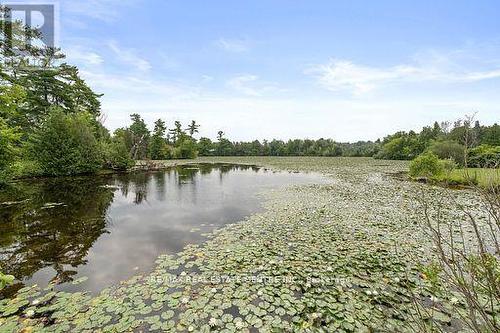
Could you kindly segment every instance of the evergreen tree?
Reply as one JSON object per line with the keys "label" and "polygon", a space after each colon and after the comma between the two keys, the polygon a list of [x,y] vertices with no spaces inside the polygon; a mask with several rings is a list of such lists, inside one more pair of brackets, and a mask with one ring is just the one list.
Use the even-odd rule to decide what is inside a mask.
{"label": "evergreen tree", "polygon": [[164,138],[167,128],[164,121],[159,118],[155,123],[153,134],[151,138],[150,149],[150,158],[154,160],[163,160],[169,158],[169,152],[167,144],[165,138]]}
{"label": "evergreen tree", "polygon": [[196,121],[194,120],[192,120],[190,125],[188,126],[187,130],[190,136],[193,137],[194,134],[199,132],[198,128],[199,130],[200,125],[196,124]]}
{"label": "evergreen tree", "polygon": [[129,129],[131,136],[131,142],[130,155],[134,160],[141,159],[145,159],[147,156],[150,133],[144,121],[139,114],[133,114],[129,117],[131,117],[132,123]]}

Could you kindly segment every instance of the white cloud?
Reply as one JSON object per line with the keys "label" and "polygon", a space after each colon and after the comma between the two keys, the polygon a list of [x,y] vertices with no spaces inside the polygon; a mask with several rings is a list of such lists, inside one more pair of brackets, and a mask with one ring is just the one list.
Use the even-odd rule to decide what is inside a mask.
{"label": "white cloud", "polygon": [[131,49],[126,49],[119,47],[115,41],[108,42],[109,47],[114,53],[117,57],[119,61],[132,66],[141,71],[147,71],[152,68],[151,64],[146,60],[137,55],[135,50]]}
{"label": "white cloud", "polygon": [[492,102],[483,103],[483,101],[462,99],[454,100],[455,105],[435,105],[429,102],[411,100],[381,101],[375,104],[371,101],[333,100],[320,100],[305,98],[294,99],[238,97],[220,94],[213,95],[201,94],[192,98],[172,99],[156,94],[144,98],[134,97],[126,100],[122,98],[106,98],[103,102],[103,107],[110,121],[107,125],[114,128],[128,124],[128,115],[139,110],[148,124],[152,124],[156,119],[161,118],[167,121],[167,125],[171,126],[174,120],[181,120],[184,124],[194,119],[202,125],[200,135],[214,138],[218,130],[223,130],[231,140],[235,140],[307,138],[331,138],[341,141],[373,140],[399,130],[418,130],[436,120],[451,120],[459,118],[470,111],[471,106],[481,108],[480,116],[482,123],[492,123],[499,108]]}
{"label": "white cloud", "polygon": [[226,51],[230,52],[239,53],[248,51],[250,48],[247,41],[239,39],[233,39],[219,38],[215,43],[218,47]]}
{"label": "white cloud", "polygon": [[272,93],[276,94],[277,93],[285,92],[287,90],[280,89],[276,83],[264,81],[261,81],[257,75],[249,74],[242,74],[244,75],[239,75],[232,78],[227,81],[226,84],[228,87],[244,95],[249,96],[257,97]]}
{"label": "white cloud", "polygon": [[86,50],[78,45],[73,47],[66,48],[64,52],[66,56],[67,62],[72,63],[79,64],[83,66],[94,66],[102,64],[104,60],[102,56],[93,51]]}
{"label": "white cloud", "polygon": [[258,77],[258,76],[254,75],[247,74],[243,75],[237,76],[229,80],[228,79],[227,85],[233,89],[246,95],[253,96],[260,96],[260,93],[254,88],[248,85],[250,83],[257,81]]}
{"label": "white cloud", "polygon": [[[206,85],[186,84],[152,76],[148,73],[139,72],[123,75],[110,74],[97,70],[82,70],[82,75],[96,93],[104,93],[102,100],[103,113],[107,116],[106,125],[112,130],[129,124],[129,114],[139,112],[150,126],[157,118],[163,118],[170,126],[175,119],[186,123],[194,119],[202,125],[200,135],[214,138],[218,130],[224,130],[232,140],[268,139],[277,138],[284,139],[302,137],[317,138],[322,137],[345,141],[354,141],[364,139],[376,139],[394,131],[401,130],[417,129],[435,120],[454,120],[473,110],[479,110],[481,122],[491,123],[497,120],[500,102],[499,98],[495,96],[485,99],[481,92],[464,94],[449,94],[445,96],[423,96],[401,95],[398,99],[378,97],[365,99],[307,96],[302,94],[282,96],[278,94],[260,95],[245,94],[241,95],[219,90],[210,90]],[[244,85],[260,86],[257,75],[247,74],[239,76],[247,79],[238,81]]]}
{"label": "white cloud", "polygon": [[188,99],[199,95],[199,89],[195,86],[187,86],[176,83],[159,80],[154,80],[148,77],[132,75],[115,75],[102,72],[98,72],[84,70],[80,71],[83,77],[94,90],[99,93],[109,91],[109,95],[118,96],[122,96],[126,99],[132,99],[137,98],[146,100],[148,95],[159,96],[167,99]]}
{"label": "white cloud", "polygon": [[350,91],[354,94],[362,94],[390,84],[416,82],[426,82],[461,83],[473,82],[490,79],[500,78],[500,68],[495,68],[490,70],[476,71],[462,68],[444,56],[436,55],[429,60],[420,59],[414,63],[398,65],[390,67],[373,67],[356,64],[348,60],[331,59],[328,63],[314,66],[305,72],[316,76],[321,84],[327,89],[333,91]]}

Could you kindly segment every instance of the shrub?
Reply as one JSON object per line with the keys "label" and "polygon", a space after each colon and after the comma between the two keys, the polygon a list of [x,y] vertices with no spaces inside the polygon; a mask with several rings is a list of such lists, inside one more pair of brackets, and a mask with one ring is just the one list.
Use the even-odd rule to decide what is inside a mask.
{"label": "shrub", "polygon": [[11,176],[11,165],[14,161],[17,154],[17,149],[16,145],[19,141],[21,135],[20,134],[17,128],[13,128],[8,126],[4,119],[0,119],[0,184],[6,183]]}
{"label": "shrub", "polygon": [[500,146],[481,145],[468,151],[468,167],[489,168],[494,168],[500,166]]}
{"label": "shrub", "polygon": [[102,145],[102,148],[105,167],[115,170],[126,170],[130,168],[135,164],[134,160],[130,156],[130,154],[123,137],[115,137],[108,142],[104,142]]}
{"label": "shrub", "polygon": [[429,150],[435,154],[441,159],[451,159],[460,165],[463,165],[464,163],[465,146],[462,145],[454,141],[449,140],[445,141],[437,141],[433,142],[429,149]]}
{"label": "shrub", "polygon": [[438,156],[431,152],[427,152],[420,155],[410,162],[410,175],[413,177],[419,177],[432,178],[441,176],[444,172],[444,167],[442,161],[438,157]]}
{"label": "shrub", "polygon": [[417,135],[413,134],[401,133],[397,133],[391,137],[386,139],[381,149],[374,157],[380,159],[403,160],[410,160],[414,158],[424,151],[426,146],[420,142]]}
{"label": "shrub", "polygon": [[440,160],[440,163],[442,167],[444,172],[448,174],[452,172],[455,168],[456,170],[457,164],[453,159],[449,158],[448,159]]}
{"label": "shrub", "polygon": [[43,125],[35,133],[31,138],[31,142],[30,153],[32,158],[39,166],[43,174],[55,176],[94,173],[100,168],[102,161],[100,147],[95,137],[94,128],[92,125],[92,118],[88,113],[70,114],[65,114],[61,109],[53,108]]}
{"label": "shrub", "polygon": [[174,148],[173,153],[173,157],[177,159],[193,159],[197,157],[198,153],[195,142],[189,138],[185,138],[179,143],[177,147]]}
{"label": "shrub", "polygon": [[171,150],[170,148],[162,137],[154,136],[153,136],[151,140],[150,147],[150,158],[153,160],[165,160],[171,158]]}
{"label": "shrub", "polygon": [[39,166],[37,162],[32,160],[28,158],[21,158],[14,162],[11,168],[12,174],[14,178],[19,178],[28,177],[39,176],[43,175],[43,173]]}

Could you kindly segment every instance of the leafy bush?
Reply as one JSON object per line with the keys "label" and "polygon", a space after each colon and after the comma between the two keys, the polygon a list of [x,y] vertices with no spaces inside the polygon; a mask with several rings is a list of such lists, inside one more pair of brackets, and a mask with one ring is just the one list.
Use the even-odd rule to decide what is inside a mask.
{"label": "leafy bush", "polygon": [[19,178],[28,177],[39,176],[43,175],[43,173],[39,166],[37,162],[29,159],[30,158],[21,158],[12,164],[11,171],[13,178]]}
{"label": "leafy bush", "polygon": [[5,182],[11,177],[11,165],[18,154],[18,145],[22,135],[20,127],[14,124],[11,120],[18,117],[18,105],[23,103],[25,96],[25,91],[20,87],[15,85],[13,86],[0,86],[0,184]]}
{"label": "leafy bush", "polygon": [[44,175],[50,175],[54,176],[92,173],[96,172],[102,164],[100,147],[94,133],[94,128],[92,125],[92,116],[86,113],[72,114],[65,114],[60,108],[53,108],[43,125],[35,133],[31,139],[30,155],[35,162],[39,165],[40,169]]}
{"label": "leafy bush", "polygon": [[195,143],[192,139],[188,138],[184,138],[181,142],[179,142],[177,147],[174,148],[173,153],[173,157],[177,159],[193,159],[197,157],[198,153],[197,148]]}
{"label": "leafy bush", "polygon": [[2,118],[0,121],[0,184],[7,180],[10,176],[10,167],[16,155],[16,150],[15,143],[19,141],[20,136],[16,129],[10,128],[6,125]]}
{"label": "leafy bush", "polygon": [[431,152],[428,152],[420,155],[410,162],[410,175],[413,177],[419,177],[432,178],[441,176],[445,171],[443,163],[438,157],[438,156]]}
{"label": "leafy bush", "polygon": [[115,170],[126,170],[130,168],[135,164],[134,160],[130,156],[130,154],[125,142],[124,138],[119,136],[115,136],[111,141],[102,143],[102,148],[105,167]]}
{"label": "leafy bush", "polygon": [[468,155],[468,167],[489,168],[500,167],[500,146],[481,145],[475,148],[469,150]]}
{"label": "leafy bush", "polygon": [[150,158],[153,160],[165,160],[171,158],[171,150],[170,148],[162,137],[154,136],[153,136],[150,143]]}
{"label": "leafy bush", "polygon": [[444,172],[447,174],[451,173],[451,172],[457,168],[457,164],[453,159],[449,158],[447,159],[440,160],[440,163],[442,167]]}
{"label": "leafy bush", "polygon": [[400,160],[410,160],[414,158],[424,151],[425,147],[420,141],[417,135],[414,134],[398,133],[386,140],[381,149],[375,156],[375,158],[383,159]]}
{"label": "leafy bush", "polygon": [[447,140],[445,141],[436,141],[431,144],[429,150],[435,154],[441,159],[451,159],[460,165],[463,165],[464,163],[465,146],[462,145],[454,141]]}

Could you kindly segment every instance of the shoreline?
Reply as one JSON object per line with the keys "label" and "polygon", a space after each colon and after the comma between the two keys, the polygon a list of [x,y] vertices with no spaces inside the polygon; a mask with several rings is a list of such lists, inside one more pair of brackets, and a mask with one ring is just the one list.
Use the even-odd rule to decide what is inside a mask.
{"label": "shoreline", "polygon": [[[217,330],[244,331],[251,326],[265,333],[273,328],[288,330],[300,327],[352,331],[384,328],[393,330],[411,323],[411,303],[404,300],[409,297],[407,285],[421,285],[417,289],[426,296],[430,292],[417,274],[416,260],[432,259],[421,227],[414,223],[418,218],[410,208],[420,189],[438,197],[445,190],[411,182],[400,182],[383,176],[384,172],[405,169],[405,163],[389,162],[383,165],[373,165],[372,159],[288,158],[211,158],[217,162],[230,163],[238,159],[238,164],[251,162],[277,170],[319,172],[332,182],[325,184],[289,186],[264,193],[263,212],[212,232],[206,241],[196,246],[188,246],[175,256],[160,256],[153,271],[101,292],[98,297],[54,295],[52,302],[56,302],[56,327],[63,325],[83,329],[146,329],[209,331],[211,318]],[[295,277],[293,282],[273,281],[266,283],[233,279],[223,283],[213,283],[212,277],[228,276],[234,278],[242,274],[250,276]],[[466,202],[475,194],[465,191],[452,194]],[[115,323],[108,310],[122,317]],[[453,314],[445,311],[442,316],[452,318]],[[445,304],[447,295],[439,295]],[[211,159],[203,157],[198,163]],[[69,313],[68,307],[78,314]]]}

